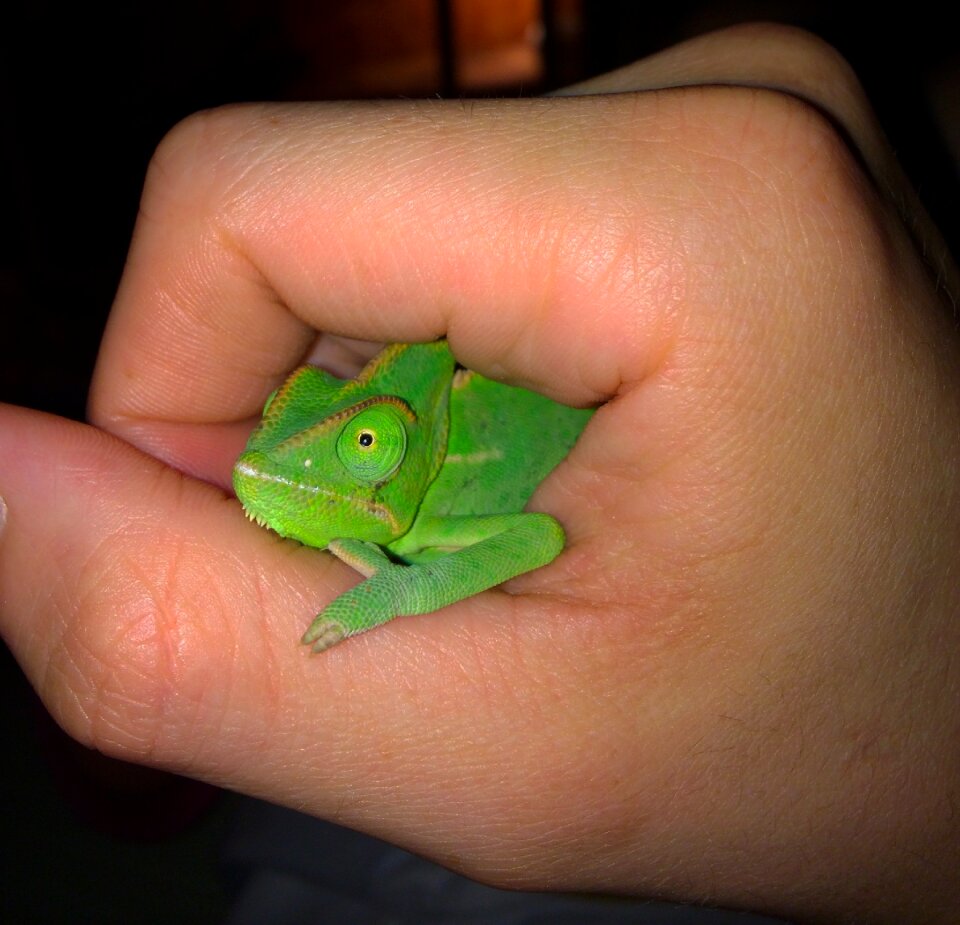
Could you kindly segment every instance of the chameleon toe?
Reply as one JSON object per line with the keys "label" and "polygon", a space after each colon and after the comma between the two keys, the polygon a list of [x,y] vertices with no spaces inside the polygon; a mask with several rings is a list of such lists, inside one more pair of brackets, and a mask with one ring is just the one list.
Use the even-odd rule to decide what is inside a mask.
{"label": "chameleon toe", "polygon": [[312,652],[316,653],[324,651],[341,641],[347,635],[342,625],[334,621],[319,619],[314,622],[301,639],[303,644],[312,646]]}

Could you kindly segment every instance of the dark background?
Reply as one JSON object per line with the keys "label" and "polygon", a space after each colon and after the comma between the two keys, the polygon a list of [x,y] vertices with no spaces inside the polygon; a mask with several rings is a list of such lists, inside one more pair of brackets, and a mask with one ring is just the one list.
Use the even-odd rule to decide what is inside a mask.
{"label": "dark background", "polygon": [[[763,19],[802,25],[834,44],[854,64],[903,164],[956,253],[960,238],[958,166],[960,162],[960,57],[955,30],[931,2],[869,7],[868,19],[833,2],[669,2],[418,0],[173,2],[123,10],[39,3],[5,11],[0,22],[0,59],[4,104],[0,153],[0,190],[4,204],[0,246],[0,399],[81,419],[99,339],[124,262],[146,165],[158,141],[174,123],[195,110],[234,101],[416,96],[533,95],[611,69],[705,31],[736,22]],[[6,653],[0,666],[3,687],[4,853],[1,918],[5,922],[220,922],[229,903],[229,884],[219,861],[223,833],[230,824],[236,800],[205,787],[105,759],[69,742],[48,719]]]}

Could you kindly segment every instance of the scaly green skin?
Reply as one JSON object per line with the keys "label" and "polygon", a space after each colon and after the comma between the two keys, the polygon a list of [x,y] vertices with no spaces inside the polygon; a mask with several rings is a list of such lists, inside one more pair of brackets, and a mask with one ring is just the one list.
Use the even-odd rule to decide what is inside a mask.
{"label": "scaly green skin", "polygon": [[302,637],[316,652],[398,616],[431,612],[550,562],[563,549],[564,533],[549,515],[521,511],[535,488],[566,455],[593,412],[569,408],[530,391],[501,384],[457,367],[445,341],[426,344],[388,346],[353,380],[340,380],[315,367],[300,367],[267,402],[263,417],[234,468],[234,488],[249,517],[281,534],[330,551],[368,578],[327,605]]}

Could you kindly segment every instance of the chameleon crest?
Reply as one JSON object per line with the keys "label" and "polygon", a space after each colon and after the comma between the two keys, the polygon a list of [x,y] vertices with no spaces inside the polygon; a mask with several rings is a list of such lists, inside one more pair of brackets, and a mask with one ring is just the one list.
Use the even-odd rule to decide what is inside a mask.
{"label": "chameleon crest", "polygon": [[326,548],[366,576],[367,580],[326,606],[302,640],[318,651],[399,615],[431,612],[552,561],[565,542],[560,525],[546,514],[521,513],[532,491],[568,452],[592,412],[563,406],[533,392],[504,385],[457,368],[445,341],[427,344],[387,346],[354,380],[342,380],[310,365],[297,369],[267,401],[261,421],[234,467],[234,488],[249,518],[312,547]]}

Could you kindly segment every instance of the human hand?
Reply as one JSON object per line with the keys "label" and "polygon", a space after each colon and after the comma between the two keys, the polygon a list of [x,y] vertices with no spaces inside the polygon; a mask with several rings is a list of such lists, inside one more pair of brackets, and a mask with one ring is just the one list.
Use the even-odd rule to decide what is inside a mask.
{"label": "human hand", "polygon": [[[960,779],[957,704],[960,406],[956,332],[944,304],[957,279],[902,182],[846,67],[815,40],[775,29],[742,29],[705,37],[600,81],[595,91],[674,87],[660,92],[501,102],[239,107],[197,116],[175,130],[158,152],[93,387],[90,428],[6,407],[0,420],[0,493],[9,509],[0,544],[3,634],[60,724],[90,746],[285,803],[378,835],[499,885],[612,891],[709,901],[819,921],[947,921],[956,911],[957,830],[950,801]],[[222,490],[263,398],[306,353],[341,363],[346,336],[372,341],[421,341],[446,334],[462,363],[577,405],[605,402],[572,454],[533,499],[565,525],[570,546],[553,565],[435,615],[399,620],[312,658],[297,640],[312,614],[356,579],[344,565],[252,526]]]}

